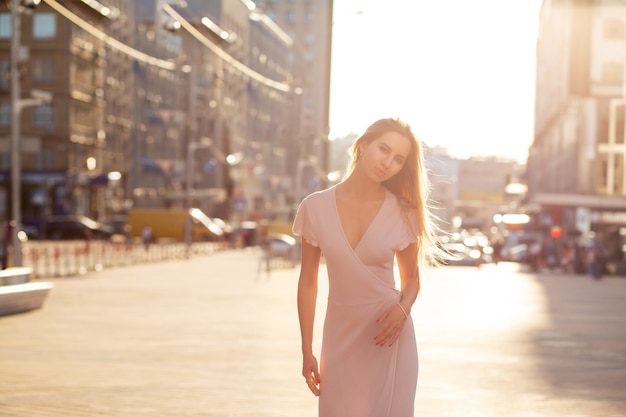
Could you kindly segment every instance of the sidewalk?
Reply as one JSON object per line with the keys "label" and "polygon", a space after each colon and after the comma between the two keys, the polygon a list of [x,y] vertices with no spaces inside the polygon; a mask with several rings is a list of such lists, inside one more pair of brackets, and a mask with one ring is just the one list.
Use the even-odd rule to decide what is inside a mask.
{"label": "sidewalk", "polygon": [[[58,278],[42,310],[0,318],[0,417],[223,417],[316,417],[316,399],[308,392],[300,374],[300,343],[295,301],[298,268],[273,270],[269,276],[259,264],[260,251],[252,249],[220,252],[185,260],[129,266],[70,278]],[[626,280],[613,278],[597,283],[582,277],[526,275],[504,268],[453,268],[428,271],[423,280],[423,290],[413,311],[421,360],[415,416],[426,417],[546,417],[626,416],[626,394],[622,388],[626,375]],[[322,267],[319,312],[324,310],[325,278]],[[317,320],[317,343],[322,322]]]}

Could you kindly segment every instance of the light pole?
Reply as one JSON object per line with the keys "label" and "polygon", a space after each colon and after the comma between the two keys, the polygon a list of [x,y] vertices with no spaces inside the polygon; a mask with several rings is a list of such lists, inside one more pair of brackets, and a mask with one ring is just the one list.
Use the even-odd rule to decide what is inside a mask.
{"label": "light pole", "polygon": [[194,141],[189,144],[187,148],[186,176],[185,199],[185,209],[188,215],[185,224],[185,234],[184,232],[186,257],[189,258],[191,253],[192,233],[192,219],[191,215],[192,205],[192,197],[194,192],[194,188],[195,152],[199,149],[210,149],[213,155],[218,159],[220,163],[232,166],[237,165],[242,159],[243,155],[240,153],[235,153],[226,155],[214,145],[213,140],[207,137],[201,137],[198,141]]}
{"label": "light pole", "polygon": [[[11,15],[12,19],[11,62],[10,70],[11,78],[11,110],[12,114],[11,129],[11,158],[12,210],[10,224],[12,232],[13,266],[22,266],[21,242],[19,238],[19,233],[21,229],[21,176],[20,121],[21,110],[26,107],[44,104],[51,101],[52,93],[36,90],[31,91],[32,99],[21,99],[19,66],[21,42],[21,17],[20,10],[21,0],[12,0]],[[35,7],[38,1],[30,1],[26,7]]]}
{"label": "light pole", "polygon": [[194,172],[195,168],[194,163],[196,150],[206,148],[215,150],[212,139],[203,136],[199,141],[192,142],[188,145],[187,152],[185,202],[185,209],[187,212],[184,237],[185,237],[185,254],[188,259],[191,255],[192,233],[192,223],[191,210],[193,209],[192,204],[192,198],[194,190]]}
{"label": "light pole", "polygon": [[13,257],[13,262],[14,266],[22,266],[21,245],[19,234],[21,227],[21,180],[20,176],[21,166],[19,135],[20,135],[20,85],[19,64],[21,25],[21,15],[18,9],[19,5],[19,0],[12,0],[12,28],[13,34],[11,44],[11,66],[10,70],[11,78],[11,109],[12,113],[11,142],[11,168],[12,190],[12,217],[10,223],[12,235]]}

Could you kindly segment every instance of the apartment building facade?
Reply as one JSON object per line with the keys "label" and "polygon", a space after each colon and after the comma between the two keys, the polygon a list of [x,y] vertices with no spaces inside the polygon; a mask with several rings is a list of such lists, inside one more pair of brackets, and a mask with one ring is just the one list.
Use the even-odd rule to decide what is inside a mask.
{"label": "apartment building facade", "polygon": [[[300,48],[287,32],[252,2],[237,0],[204,1],[114,0],[63,2],[44,0],[32,14],[22,16],[22,44],[29,52],[20,86],[25,93],[32,87],[53,92],[53,104],[24,110],[22,117],[22,185],[24,220],[56,213],[84,214],[100,218],[136,207],[184,207],[190,203],[227,219],[234,211],[239,217],[283,215],[293,207],[294,181],[301,149],[327,130],[328,96],[328,82],[307,92],[299,80],[317,77],[317,67],[295,72],[294,50]],[[9,50],[11,37],[10,12],[4,2],[0,6],[0,212],[2,220],[9,219],[10,115]],[[314,26],[328,34],[331,26],[329,10]],[[308,109],[316,109],[316,126],[300,124],[311,117]],[[34,201],[33,195],[43,193],[54,198]],[[330,62],[327,58],[321,73],[328,74]],[[329,57],[329,41],[322,53]]]}
{"label": "apartment building facade", "polygon": [[318,188],[328,185],[328,175],[331,171],[330,166],[329,117],[330,95],[330,69],[331,61],[333,0],[257,0],[256,5],[273,20],[279,24],[294,41],[294,47],[289,57],[289,61],[293,67],[294,83],[300,89],[296,92],[295,103],[299,108],[299,118],[300,130],[296,136],[292,137],[293,151],[288,159],[289,171],[296,173],[294,180],[300,182],[293,187],[298,190],[296,199]]}
{"label": "apartment building facade", "polygon": [[[65,19],[45,3],[35,12],[21,14],[20,83],[24,98],[34,88],[52,93],[53,99],[50,104],[24,108],[21,112],[21,135],[19,139],[22,165],[21,199],[24,219],[37,221],[49,212],[64,213],[73,209],[79,212],[96,210],[103,206],[104,194],[99,186],[103,168],[101,164],[106,143],[104,126],[106,54],[103,41]],[[9,137],[12,124],[8,116],[11,112],[10,83],[10,50],[12,31],[11,13],[7,3],[0,3],[0,79],[0,140],[0,194],[7,197],[10,186],[9,170],[11,162]],[[102,29],[110,17],[82,2],[71,2],[63,8],[95,29]],[[7,219],[9,204],[0,204],[0,217]]]}
{"label": "apartment building facade", "polygon": [[626,2],[609,0],[584,1],[564,0],[544,0],[540,11],[539,30],[537,42],[537,62],[535,128],[535,139],[530,149],[526,175],[529,188],[528,201],[535,215],[537,229],[545,231],[554,226],[560,226],[569,238],[584,235],[591,231],[601,232],[610,237],[614,251],[619,253],[626,233],[626,190],[624,108],[626,52]]}

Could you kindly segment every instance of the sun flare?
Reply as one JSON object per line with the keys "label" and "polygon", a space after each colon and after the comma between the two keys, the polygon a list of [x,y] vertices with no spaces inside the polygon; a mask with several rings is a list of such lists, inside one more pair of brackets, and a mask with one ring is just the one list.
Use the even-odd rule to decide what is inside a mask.
{"label": "sun flare", "polygon": [[331,88],[331,139],[352,132],[360,132],[376,118],[395,116],[405,119],[428,145],[446,147],[453,157],[496,154],[524,161],[533,136],[534,104],[535,38],[540,0],[517,2],[503,2],[496,0],[430,2],[391,0],[384,2],[358,2],[354,0],[337,0],[335,4]]}

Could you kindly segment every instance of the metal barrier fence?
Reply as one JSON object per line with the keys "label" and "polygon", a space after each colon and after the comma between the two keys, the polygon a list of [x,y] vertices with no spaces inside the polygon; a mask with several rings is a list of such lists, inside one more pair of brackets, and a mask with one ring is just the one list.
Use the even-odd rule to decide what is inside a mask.
{"label": "metal barrier fence", "polygon": [[[140,263],[178,259],[183,259],[187,257],[187,246],[183,243],[174,242],[170,243],[154,243],[147,246],[137,242],[89,241],[27,241],[22,248],[23,265],[33,269],[32,278],[36,279],[52,277],[61,277],[81,275],[91,271],[100,271],[105,268],[124,266]],[[220,243],[211,242],[195,242],[191,245],[189,255],[209,254],[221,249]]]}

